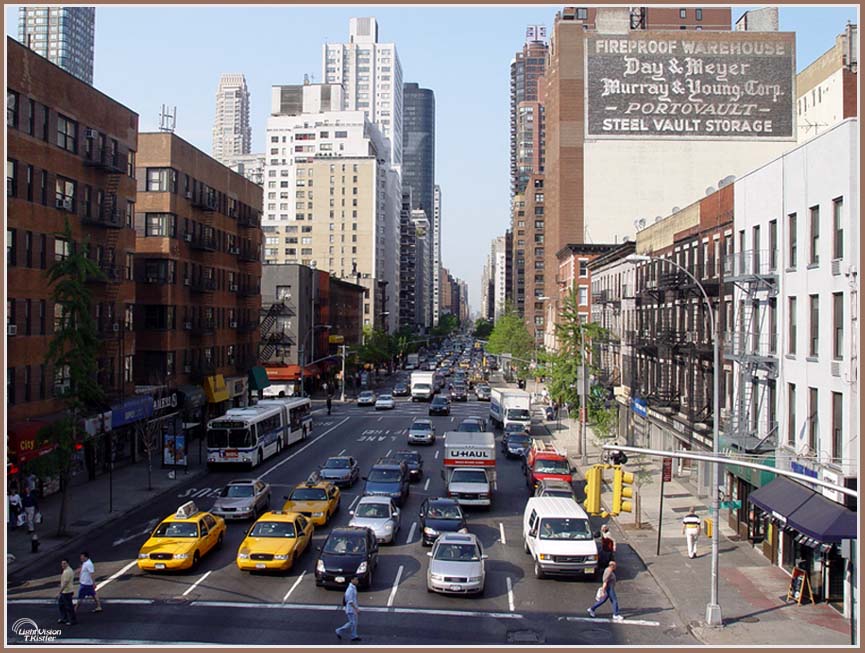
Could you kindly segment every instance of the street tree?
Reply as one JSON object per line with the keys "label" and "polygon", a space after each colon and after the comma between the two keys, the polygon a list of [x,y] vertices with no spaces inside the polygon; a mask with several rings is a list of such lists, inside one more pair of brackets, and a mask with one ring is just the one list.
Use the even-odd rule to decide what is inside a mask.
{"label": "street tree", "polygon": [[508,303],[504,312],[495,323],[485,348],[491,353],[496,355],[507,353],[513,355],[519,378],[525,378],[528,368],[526,361],[533,357],[535,347],[535,343],[527,328],[525,323],[512,304]]}
{"label": "street tree", "polygon": [[481,339],[488,339],[493,329],[493,323],[483,318],[479,318],[475,323],[475,327],[473,333],[474,337]]}
{"label": "street tree", "polygon": [[104,405],[105,395],[97,379],[99,354],[101,345],[93,312],[93,299],[87,280],[104,276],[94,261],[87,256],[89,244],[74,242],[70,224],[67,218],[63,231],[54,236],[69,244],[69,254],[55,259],[47,271],[48,283],[56,309],[54,332],[45,357],[46,366],[54,370],[56,395],[63,399],[66,409],[64,417],[40,431],[40,441],[56,446],[51,454],[40,459],[39,473],[59,477],[61,501],[57,527],[57,536],[68,535],[67,520],[68,497],[74,452],[83,432],[83,422],[86,415],[95,408]]}
{"label": "street tree", "polygon": [[141,443],[147,457],[147,491],[152,490],[152,465],[153,453],[161,450],[162,423],[157,420],[141,420],[135,423],[135,428],[137,439]]}

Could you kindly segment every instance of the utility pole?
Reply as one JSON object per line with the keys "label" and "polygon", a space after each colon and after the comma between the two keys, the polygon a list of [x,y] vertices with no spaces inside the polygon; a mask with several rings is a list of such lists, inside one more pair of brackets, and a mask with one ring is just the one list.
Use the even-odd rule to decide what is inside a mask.
{"label": "utility pole", "polygon": [[580,329],[581,335],[581,370],[583,391],[581,405],[581,464],[584,466],[588,464],[587,453],[587,412],[588,390],[588,381],[585,364],[585,332],[583,328]]}
{"label": "utility pole", "polygon": [[301,397],[305,396],[304,391],[304,344],[301,344],[298,349],[298,355],[300,367],[300,385]]}

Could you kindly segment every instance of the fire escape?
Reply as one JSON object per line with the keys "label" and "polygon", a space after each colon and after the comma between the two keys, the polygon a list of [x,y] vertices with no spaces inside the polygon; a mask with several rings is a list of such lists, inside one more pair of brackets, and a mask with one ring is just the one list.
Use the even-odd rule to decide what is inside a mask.
{"label": "fire escape", "polygon": [[258,360],[261,364],[269,362],[276,354],[284,355],[286,349],[296,343],[289,334],[288,319],[295,316],[295,312],[283,300],[272,304],[267,310],[262,306],[261,313],[263,317],[259,325],[260,333]]}

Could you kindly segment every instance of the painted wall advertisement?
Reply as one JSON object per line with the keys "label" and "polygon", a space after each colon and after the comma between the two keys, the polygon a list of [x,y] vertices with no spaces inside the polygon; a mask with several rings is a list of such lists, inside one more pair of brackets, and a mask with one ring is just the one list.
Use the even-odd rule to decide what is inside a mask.
{"label": "painted wall advertisement", "polygon": [[728,33],[716,35],[705,33],[688,37],[673,35],[662,37],[642,33],[622,37],[587,35],[586,74],[586,138],[634,138],[748,139],[795,140],[794,115],[795,35],[791,33]]}

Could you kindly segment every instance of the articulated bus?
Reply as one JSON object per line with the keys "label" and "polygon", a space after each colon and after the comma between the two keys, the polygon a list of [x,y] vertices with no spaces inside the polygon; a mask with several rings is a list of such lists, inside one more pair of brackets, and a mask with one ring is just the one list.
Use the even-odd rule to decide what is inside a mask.
{"label": "articulated bus", "polygon": [[207,457],[208,465],[223,463],[245,464],[255,467],[271,456],[280,452],[289,445],[306,438],[311,431],[310,399],[283,399],[265,400],[254,406],[230,409],[226,414],[209,422],[207,428]]}

